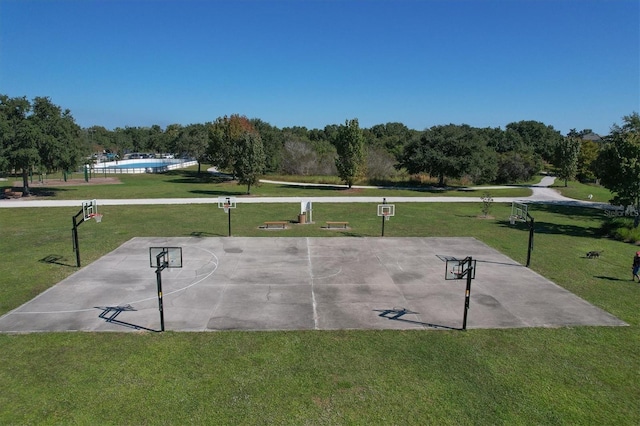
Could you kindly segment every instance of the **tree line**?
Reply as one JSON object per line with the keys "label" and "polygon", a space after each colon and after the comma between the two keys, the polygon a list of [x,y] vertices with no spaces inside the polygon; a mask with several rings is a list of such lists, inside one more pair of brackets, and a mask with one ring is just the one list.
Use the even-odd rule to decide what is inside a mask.
{"label": "tree line", "polygon": [[299,126],[279,128],[261,120],[236,114],[220,117],[211,122],[181,125],[117,128],[110,130],[98,125],[82,128],[75,123],[70,111],[54,105],[48,97],[36,97],[32,102],[23,97],[12,98],[0,94],[0,172],[22,174],[26,194],[28,194],[28,173],[35,171],[45,172],[78,170],[92,153],[108,153],[121,158],[128,152],[170,153],[196,159],[199,164],[212,164],[220,170],[231,174],[249,190],[263,174],[314,175],[336,175],[349,186],[358,181],[379,182],[418,179],[425,176],[435,179],[438,185],[446,185],[448,180],[461,180],[469,184],[509,184],[528,180],[542,170],[551,168],[564,182],[575,179],[586,182],[599,180],[602,184],[617,194],[616,202],[637,205],[640,188],[640,155],[638,138],[640,119],[637,112],[623,118],[623,124],[613,126],[609,135],[600,138],[588,129],[578,131],[573,129],[566,135],[541,122],[529,120],[510,123],[503,128],[478,128],[463,124],[437,125],[419,132],[395,121],[361,129],[357,118],[345,120],[345,124],[330,124],[319,130]]}

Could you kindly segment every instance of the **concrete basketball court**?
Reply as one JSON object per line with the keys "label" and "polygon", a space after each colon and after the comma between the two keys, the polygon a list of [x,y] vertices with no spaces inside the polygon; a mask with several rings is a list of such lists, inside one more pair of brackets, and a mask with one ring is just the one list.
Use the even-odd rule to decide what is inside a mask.
{"label": "concrete basketball court", "polygon": [[29,302],[0,318],[0,332],[89,331],[160,331],[156,274],[149,261],[149,247],[183,247],[183,268],[165,269],[162,273],[165,331],[391,329],[461,329],[464,310],[466,280],[445,281],[445,258],[473,256],[477,261],[476,279],[472,283],[467,325],[469,329],[579,326],[621,326],[628,325],[474,238],[356,238],[352,237],[302,238],[273,237],[255,238],[134,238],[90,265],[86,266]]}

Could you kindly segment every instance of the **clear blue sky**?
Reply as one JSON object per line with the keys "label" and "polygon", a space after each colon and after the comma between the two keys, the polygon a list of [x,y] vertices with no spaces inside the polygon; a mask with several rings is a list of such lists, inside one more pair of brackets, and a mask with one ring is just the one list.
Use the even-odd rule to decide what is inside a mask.
{"label": "clear blue sky", "polygon": [[69,109],[79,125],[114,127],[201,123],[235,113],[261,119],[277,127],[300,126],[319,128],[357,117],[362,128],[386,122],[400,122],[419,131],[438,124],[467,124],[478,127],[504,127],[507,123],[523,120],[538,120],[566,134],[571,128],[590,128],[604,135],[625,116],[640,110],[640,1],[636,0],[358,0],[344,1],[242,0],[238,1],[172,0],[0,0],[0,93],[12,96],[48,96],[58,106]]}

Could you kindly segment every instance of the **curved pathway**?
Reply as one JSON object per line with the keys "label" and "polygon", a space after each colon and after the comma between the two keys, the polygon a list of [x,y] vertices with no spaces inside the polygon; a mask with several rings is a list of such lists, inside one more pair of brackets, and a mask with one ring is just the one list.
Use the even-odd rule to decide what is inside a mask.
{"label": "curved pathway", "polygon": [[[550,187],[555,182],[555,177],[545,176],[540,183],[530,186],[533,193],[527,197],[494,197],[492,202],[501,203],[508,203],[515,202],[570,205],[604,209],[613,207],[609,204],[571,199],[563,196]],[[382,196],[370,197],[347,196],[329,197],[250,197],[236,197],[236,202],[240,204],[269,203],[297,203],[301,202],[326,203],[377,203],[381,201]],[[139,199],[99,199],[99,205],[163,205],[186,204],[218,204],[217,198],[209,197],[207,198],[161,198]],[[62,207],[81,206],[82,200],[15,199],[14,199],[1,199],[0,208],[39,207]],[[390,203],[433,203],[456,202],[480,202],[480,196],[456,197],[446,196],[412,197],[400,196],[396,197],[387,195],[385,200]],[[347,186],[336,185],[300,183],[265,180],[261,180],[261,183],[309,187],[313,186],[342,188]],[[351,188],[362,189],[387,189],[391,191],[398,188],[391,188],[371,186],[354,186]],[[483,189],[501,189],[515,186],[489,186],[487,187],[477,187]],[[213,169],[209,169],[210,172],[218,172]]]}

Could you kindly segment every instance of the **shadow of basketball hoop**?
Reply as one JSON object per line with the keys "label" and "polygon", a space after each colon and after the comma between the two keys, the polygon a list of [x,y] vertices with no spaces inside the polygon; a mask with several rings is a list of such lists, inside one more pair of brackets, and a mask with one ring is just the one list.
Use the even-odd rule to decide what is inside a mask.
{"label": "shadow of basketball hoop", "polygon": [[103,311],[99,316],[99,318],[104,319],[107,323],[111,323],[138,330],[143,330],[155,332],[159,332],[161,330],[157,330],[148,328],[134,324],[116,319],[122,312],[129,311],[136,311],[136,309],[129,305],[123,306],[112,306],[94,307]]}
{"label": "shadow of basketball hoop", "polygon": [[74,267],[76,265],[74,265],[67,263],[62,262],[61,260],[66,260],[65,256],[53,254],[45,257],[39,260],[39,261],[43,263],[54,264],[62,266]]}
{"label": "shadow of basketball hoop", "polygon": [[404,315],[409,314],[420,314],[417,312],[410,311],[404,308],[392,308],[394,309],[376,310],[373,311],[381,313],[378,316],[391,320],[399,321],[428,327],[433,328],[455,330],[461,330],[461,328],[447,326],[429,323],[422,322],[403,318]]}

